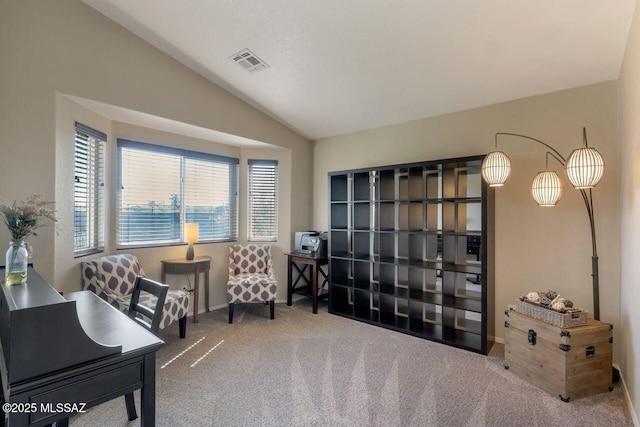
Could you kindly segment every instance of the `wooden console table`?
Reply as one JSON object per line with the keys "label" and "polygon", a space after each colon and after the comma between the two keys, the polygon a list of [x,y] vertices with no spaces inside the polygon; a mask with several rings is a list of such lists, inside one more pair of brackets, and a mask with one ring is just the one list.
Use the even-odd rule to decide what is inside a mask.
{"label": "wooden console table", "polygon": [[[318,276],[320,273],[323,277],[323,281],[320,287],[321,290],[323,285],[328,282],[328,278],[321,266],[328,264],[328,257],[315,257],[291,253],[286,256],[288,256],[288,276],[287,299],[287,305],[292,306],[292,295],[297,290],[296,286],[301,278],[306,282],[306,286],[311,286],[311,291],[313,307],[313,314],[317,314],[318,297]],[[311,267],[311,282],[305,275],[306,267]],[[299,275],[293,283],[292,281],[292,269],[295,268]],[[304,264],[301,270],[297,264]]]}
{"label": "wooden console table", "polygon": [[198,323],[199,277],[201,272],[205,272],[205,306],[206,312],[209,312],[209,276],[210,266],[212,258],[209,256],[199,256],[190,261],[185,258],[166,260],[161,260],[162,266],[161,282],[166,283],[166,274],[179,275],[183,275],[194,274],[194,303],[193,322]]}

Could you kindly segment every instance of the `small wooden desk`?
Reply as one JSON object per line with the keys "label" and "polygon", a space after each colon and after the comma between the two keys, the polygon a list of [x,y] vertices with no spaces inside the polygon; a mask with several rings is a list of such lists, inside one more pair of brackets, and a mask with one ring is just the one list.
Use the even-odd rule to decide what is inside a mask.
{"label": "small wooden desk", "polygon": [[[323,277],[322,285],[328,282],[328,278],[321,266],[328,264],[328,257],[315,257],[291,253],[286,255],[288,256],[288,276],[287,299],[287,305],[292,306],[292,295],[297,290],[296,286],[300,279],[303,278],[307,286],[311,285],[311,293],[313,305],[313,313],[317,315],[318,293],[318,278],[319,272]],[[295,282],[292,282],[292,268],[295,268],[299,274]],[[304,274],[308,266],[311,268],[310,277],[311,275],[311,283]],[[304,264],[301,270],[297,264]]]}
{"label": "small wooden desk", "polygon": [[190,261],[185,258],[168,260],[161,260],[162,265],[161,282],[166,283],[166,274],[181,275],[194,274],[194,301],[193,322],[198,323],[198,319],[199,279],[200,273],[205,272],[205,306],[206,312],[209,312],[209,277],[210,265],[212,258],[209,256],[199,256]]}

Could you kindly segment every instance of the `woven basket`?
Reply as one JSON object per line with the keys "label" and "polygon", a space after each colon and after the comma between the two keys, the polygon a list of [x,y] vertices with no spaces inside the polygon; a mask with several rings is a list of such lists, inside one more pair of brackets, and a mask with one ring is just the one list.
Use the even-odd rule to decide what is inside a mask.
{"label": "woven basket", "polygon": [[529,302],[525,300],[517,300],[515,310],[520,313],[534,318],[561,328],[569,328],[587,325],[587,312],[580,309],[566,309],[565,313],[560,312],[553,309]]}

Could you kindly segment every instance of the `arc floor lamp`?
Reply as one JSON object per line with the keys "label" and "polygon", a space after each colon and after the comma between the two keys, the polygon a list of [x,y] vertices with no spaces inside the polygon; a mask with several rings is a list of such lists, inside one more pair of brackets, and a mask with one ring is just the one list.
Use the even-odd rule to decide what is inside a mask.
{"label": "arc floor lamp", "polygon": [[511,162],[505,153],[497,150],[498,136],[512,136],[522,138],[539,143],[548,149],[546,153],[547,166],[545,171],[539,172],[533,180],[531,191],[533,197],[540,206],[548,207],[555,206],[563,194],[564,186],[558,174],[548,168],[548,160],[550,155],[565,168],[567,176],[574,188],[580,191],[588,214],[591,233],[592,249],[592,273],[594,318],[598,321],[600,316],[599,303],[599,283],[598,260],[592,194],[592,188],[596,186],[603,175],[605,166],[603,158],[597,150],[588,146],[586,128],[583,128],[583,139],[584,147],[573,150],[567,161],[555,148],[537,139],[520,134],[500,132],[495,134],[495,144],[496,150],[488,154],[485,158],[482,165],[482,177],[492,187],[502,187],[510,174],[511,168]]}

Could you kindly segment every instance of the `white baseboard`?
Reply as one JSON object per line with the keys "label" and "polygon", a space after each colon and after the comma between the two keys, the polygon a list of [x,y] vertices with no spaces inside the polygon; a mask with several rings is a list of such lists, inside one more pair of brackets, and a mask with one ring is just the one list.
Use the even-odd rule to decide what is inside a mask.
{"label": "white baseboard", "polygon": [[[211,311],[212,311],[228,307],[228,304],[226,303],[224,304],[222,304],[214,306],[209,308],[210,310]],[[207,311],[203,309],[202,311],[199,311],[199,313],[203,313]]]}
{"label": "white baseboard", "polygon": [[490,340],[494,340],[496,343],[503,344],[505,343],[504,338],[496,337],[492,336],[488,336],[489,341]]}
{"label": "white baseboard", "polygon": [[[220,309],[227,308],[228,307],[228,303],[223,303],[225,304],[221,304],[210,307],[209,310],[212,311]],[[285,298],[284,300],[276,300],[276,303],[285,303],[287,302]],[[206,313],[206,310],[204,309],[198,311],[198,314],[202,314]],[[189,316],[192,316],[192,313],[190,313]],[[295,302],[295,297],[294,300]]]}
{"label": "white baseboard", "polygon": [[629,394],[624,378],[623,374],[618,365],[614,364],[613,366],[620,372],[620,378],[624,392],[625,397],[633,423],[635,427],[640,427],[640,423],[638,418],[634,407]]}

